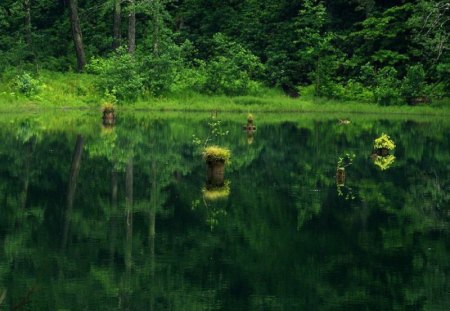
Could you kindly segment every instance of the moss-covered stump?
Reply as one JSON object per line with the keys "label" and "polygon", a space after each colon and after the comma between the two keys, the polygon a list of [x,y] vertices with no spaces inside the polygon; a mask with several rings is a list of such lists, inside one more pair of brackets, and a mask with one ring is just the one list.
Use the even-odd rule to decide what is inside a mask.
{"label": "moss-covered stump", "polygon": [[114,125],[116,120],[115,112],[115,108],[113,104],[111,103],[104,103],[102,106],[102,112],[103,116],[102,117],[103,123],[105,126],[110,125]]}
{"label": "moss-covered stump", "polygon": [[207,173],[207,185],[215,187],[219,187],[224,185],[224,178],[225,164],[229,161],[231,153],[228,149],[223,148],[216,146],[211,146],[204,149],[203,153],[203,157],[206,163]]}

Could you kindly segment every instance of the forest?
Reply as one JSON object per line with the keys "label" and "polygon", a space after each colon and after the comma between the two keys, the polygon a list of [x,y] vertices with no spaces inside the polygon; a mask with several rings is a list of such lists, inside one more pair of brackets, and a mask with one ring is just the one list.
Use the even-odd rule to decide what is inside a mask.
{"label": "forest", "polygon": [[109,310],[208,311],[214,310],[425,311],[450,310],[450,0],[18,0],[0,0],[0,310]]}
{"label": "forest", "polygon": [[344,102],[377,103],[385,106],[411,104],[447,103],[450,92],[450,2],[446,0],[324,0],[280,1],[255,0],[57,0],[2,0],[0,4],[0,97],[6,102],[21,100],[40,102],[43,97],[53,97],[53,101],[58,101],[57,90],[61,89],[65,96],[71,92],[91,105],[100,101],[124,103],[131,103],[141,100],[150,106],[154,98],[184,98],[197,95],[234,97],[239,96],[268,97],[281,94],[296,98],[322,98]]}

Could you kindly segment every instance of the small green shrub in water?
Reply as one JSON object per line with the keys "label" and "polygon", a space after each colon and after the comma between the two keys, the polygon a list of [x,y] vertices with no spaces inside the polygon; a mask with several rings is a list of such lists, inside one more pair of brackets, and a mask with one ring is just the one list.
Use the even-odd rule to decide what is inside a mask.
{"label": "small green shrub in water", "polygon": [[390,138],[388,135],[383,133],[379,138],[375,139],[374,144],[374,148],[377,149],[385,148],[389,150],[393,150],[396,147],[394,142]]}
{"label": "small green shrub in water", "polygon": [[229,196],[230,192],[230,183],[229,181],[225,181],[224,185],[219,187],[203,187],[202,191],[204,198],[210,201],[213,201],[226,198]]}
{"label": "small green shrub in water", "polygon": [[380,156],[377,156],[374,161],[374,164],[380,168],[382,170],[387,170],[395,161],[396,157],[392,155],[389,155],[384,157]]}
{"label": "small green shrub in water", "polygon": [[16,91],[28,97],[35,95],[39,93],[41,88],[40,86],[41,84],[39,80],[38,79],[34,79],[29,73],[26,72],[16,77],[15,85]]}
{"label": "small green shrub in water", "polygon": [[345,156],[341,157],[338,158],[337,168],[340,169],[344,169],[349,166],[352,165],[354,158],[355,160],[356,155],[354,154],[352,154],[346,153]]}
{"label": "small green shrub in water", "polygon": [[109,102],[104,102],[101,107],[102,111],[103,112],[107,113],[108,112],[113,112],[115,111],[115,107],[113,103]]}

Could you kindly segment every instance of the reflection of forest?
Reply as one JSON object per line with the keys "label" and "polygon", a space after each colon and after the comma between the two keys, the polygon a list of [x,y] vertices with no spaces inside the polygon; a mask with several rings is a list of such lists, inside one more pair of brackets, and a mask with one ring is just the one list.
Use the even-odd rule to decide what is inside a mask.
{"label": "reflection of forest", "polygon": [[[440,123],[421,124],[409,122],[355,121],[349,126],[340,126],[337,122],[313,121],[266,124],[260,122],[252,144],[248,144],[240,121],[227,121],[222,125],[231,132],[217,143],[231,147],[232,161],[225,173],[232,189],[226,200],[210,203],[226,212],[218,214],[214,228],[208,224],[208,209],[192,207],[192,203],[201,200],[205,176],[204,163],[191,145],[192,134],[201,135],[207,131],[206,122],[123,116],[112,130],[102,131],[97,120],[75,121],[60,128],[48,128],[40,118],[22,118],[2,125],[0,132],[0,240],[3,247],[0,253],[0,294],[7,292],[1,306],[13,309],[22,303],[25,309],[48,310],[66,309],[77,310],[215,310],[445,310],[450,304],[448,279],[450,266],[450,156],[449,127]],[[373,140],[380,132],[388,132],[396,141],[396,161],[389,170],[381,171],[369,159]],[[355,200],[346,200],[336,192],[336,158],[345,152],[356,153],[354,163],[346,169],[346,182],[353,190]]]}

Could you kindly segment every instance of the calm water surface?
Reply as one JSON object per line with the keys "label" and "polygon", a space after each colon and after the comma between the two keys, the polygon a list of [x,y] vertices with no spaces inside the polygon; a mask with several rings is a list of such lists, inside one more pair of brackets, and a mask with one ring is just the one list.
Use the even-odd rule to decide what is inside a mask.
{"label": "calm water surface", "polygon": [[[225,170],[225,187],[215,192],[205,190],[206,169],[200,154],[192,142],[192,134],[204,139],[208,134],[208,117],[128,116],[119,117],[114,128],[103,128],[97,116],[64,120],[37,115],[2,118],[0,123],[0,310],[374,310],[450,310],[450,124],[448,120],[432,122],[369,120],[357,118],[342,126],[337,119],[321,120],[306,115],[291,116],[288,121],[273,121],[277,116],[256,116],[257,131],[252,134],[242,131],[246,116],[219,116],[223,121],[221,128],[230,133],[214,142],[231,149],[232,160]],[[385,132],[397,143],[391,165],[384,166],[371,155],[373,141]],[[356,156],[345,170],[345,177],[335,178],[338,159],[348,153]]]}

